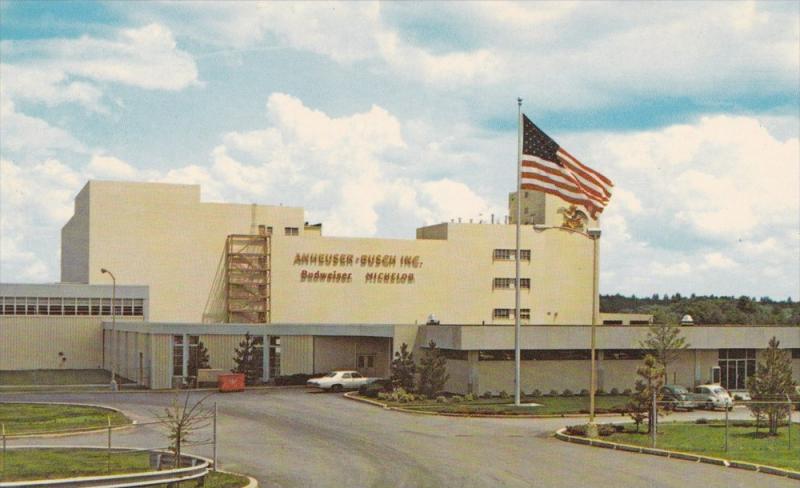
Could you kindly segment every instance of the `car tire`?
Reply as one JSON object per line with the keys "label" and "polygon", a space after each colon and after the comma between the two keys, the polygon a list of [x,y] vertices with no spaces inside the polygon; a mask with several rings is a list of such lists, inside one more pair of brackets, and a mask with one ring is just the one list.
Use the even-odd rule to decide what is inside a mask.
{"label": "car tire", "polygon": [[713,402],[710,402],[710,401],[706,403],[704,408],[707,410],[712,410],[713,412],[714,408],[715,410]]}
{"label": "car tire", "polygon": [[338,393],[342,391],[343,390],[343,386],[341,385],[334,385],[331,387],[331,391],[335,393]]}

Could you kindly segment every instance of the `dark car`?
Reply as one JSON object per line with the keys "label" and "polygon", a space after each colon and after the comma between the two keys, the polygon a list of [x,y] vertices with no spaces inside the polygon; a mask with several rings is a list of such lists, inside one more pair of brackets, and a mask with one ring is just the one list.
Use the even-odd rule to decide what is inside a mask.
{"label": "dark car", "polygon": [[689,392],[685,387],[678,385],[666,385],[661,388],[662,400],[666,408],[669,409],[681,409],[691,411],[699,406],[695,399],[694,395]]}
{"label": "dark car", "polygon": [[390,379],[380,378],[374,380],[367,384],[360,387],[358,391],[360,395],[365,396],[372,398],[376,398],[380,392],[388,392],[392,391],[392,383]]}

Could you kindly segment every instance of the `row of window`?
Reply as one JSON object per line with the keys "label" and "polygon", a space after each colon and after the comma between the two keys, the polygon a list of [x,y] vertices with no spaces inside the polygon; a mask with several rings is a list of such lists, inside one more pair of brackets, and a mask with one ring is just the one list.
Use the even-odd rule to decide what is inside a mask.
{"label": "row of window", "polygon": [[[494,249],[493,255],[493,259],[501,261],[516,260],[516,249]],[[531,261],[531,251],[528,249],[520,249],[520,261]]]}
{"label": "row of window", "polygon": [[[506,319],[515,318],[515,314],[516,310],[512,308],[497,308],[493,310],[493,319]],[[530,320],[530,308],[520,308],[520,320]]]}
{"label": "row of window", "polygon": [[[199,348],[201,344],[200,337],[196,335],[187,335],[188,342],[189,356],[187,364],[188,376],[196,378],[200,363]],[[280,375],[281,340],[279,336],[270,336],[269,349],[270,347],[269,369],[270,377],[275,377]],[[173,335],[173,376],[183,376],[183,366],[184,348],[183,335]],[[257,373],[260,378],[263,373],[263,336],[253,336],[253,342],[255,349],[254,353],[257,359],[259,366]]]}
{"label": "row of window", "polygon": [[[0,315],[83,315],[110,316],[112,313],[111,298],[75,298],[53,297],[0,297]],[[118,316],[144,316],[144,299],[117,298],[114,305],[114,314]]]}
{"label": "row of window", "polygon": [[[493,283],[493,289],[515,289],[516,278],[494,278]],[[520,278],[520,289],[530,289],[530,278]]]}
{"label": "row of window", "polygon": [[[555,361],[572,360],[591,360],[591,351],[587,349],[560,349],[558,350],[521,350],[521,360],[529,361],[532,360],[551,360]],[[604,360],[642,360],[648,352],[637,349],[612,349],[612,350],[602,350],[602,356]],[[478,356],[479,361],[511,361],[515,359],[515,354],[514,350],[480,350]],[[596,355],[599,359],[600,354]]]}

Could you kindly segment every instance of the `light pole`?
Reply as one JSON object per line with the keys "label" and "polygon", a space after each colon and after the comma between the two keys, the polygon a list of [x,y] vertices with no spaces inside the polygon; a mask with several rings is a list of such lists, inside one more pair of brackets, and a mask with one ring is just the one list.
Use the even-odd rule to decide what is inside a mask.
{"label": "light pole", "polygon": [[115,277],[112,272],[105,268],[101,268],[101,273],[110,275],[112,282],[112,295],[111,308],[112,322],[110,355],[111,369],[111,381],[110,386],[112,391],[118,391],[118,386],[116,380],[116,360],[114,352],[117,348],[115,333],[115,320],[116,312],[115,308],[116,302],[116,282]]}
{"label": "light pole", "polygon": [[595,394],[597,387],[596,356],[596,327],[598,320],[598,296],[599,288],[598,253],[599,247],[598,242],[601,235],[601,229],[597,228],[591,228],[586,230],[586,232],[565,227],[545,225],[538,224],[533,226],[535,231],[542,231],[550,229],[560,229],[582,235],[593,241],[592,303],[591,322],[591,337],[590,341],[591,361],[590,385],[589,394],[590,399],[589,420],[589,425],[587,431],[587,436],[591,437],[596,435],[597,429],[595,423]]}

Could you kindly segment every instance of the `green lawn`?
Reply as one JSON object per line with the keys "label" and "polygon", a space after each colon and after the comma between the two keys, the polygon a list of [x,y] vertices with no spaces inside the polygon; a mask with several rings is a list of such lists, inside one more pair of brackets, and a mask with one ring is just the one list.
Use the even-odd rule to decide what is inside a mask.
{"label": "green lawn", "polygon": [[[788,429],[784,427],[779,428],[779,436],[775,437],[765,436],[763,426],[757,436],[754,426],[729,426],[728,451],[724,451],[724,441],[725,431],[724,424],[714,423],[704,425],[692,423],[664,422],[659,425],[659,432],[657,443],[657,448],[695,453],[709,456],[787,468],[800,471],[800,425],[793,425],[791,435],[791,449],[789,449]],[[626,427],[626,432],[602,438],[611,441],[650,447],[650,435],[645,433],[633,433],[632,428]]]}
{"label": "green lawn", "polygon": [[0,424],[4,424],[7,435],[29,434],[78,430],[106,427],[109,414],[113,426],[129,424],[130,420],[118,412],[97,407],[47,404],[0,403]]}
{"label": "green lawn", "polygon": [[[450,403],[438,403],[434,401],[406,403],[386,402],[388,406],[407,408],[416,410],[447,413],[495,414],[510,415],[528,415],[532,414],[551,415],[581,413],[588,413],[589,407],[589,396],[556,397],[541,396],[539,397],[524,397],[521,403],[536,403],[542,405],[533,407],[522,406],[518,407],[513,404],[513,399],[492,398],[488,399],[482,398],[470,402]],[[603,413],[624,408],[629,398],[621,395],[595,396],[596,402],[596,413]]]}
{"label": "green lawn", "polygon": [[[109,371],[99,369],[77,370],[63,369],[65,370],[36,370],[14,371],[0,371],[0,386],[24,386],[47,385],[59,386],[70,385],[105,385],[110,383],[111,375]],[[129,381],[119,377],[117,379],[118,383],[125,383]]]}
{"label": "green lawn", "polygon": [[[19,481],[24,480],[47,479],[139,472],[149,470],[149,453],[140,451],[120,453],[112,453],[110,457],[103,451],[93,450],[55,449],[39,449],[7,450],[4,464],[0,460],[0,466],[4,466],[4,470],[0,473],[0,480],[6,481],[11,480]],[[246,477],[222,473],[211,473],[206,479],[204,488],[240,488],[249,482]],[[196,482],[183,482],[180,486],[184,488],[198,486]]]}

